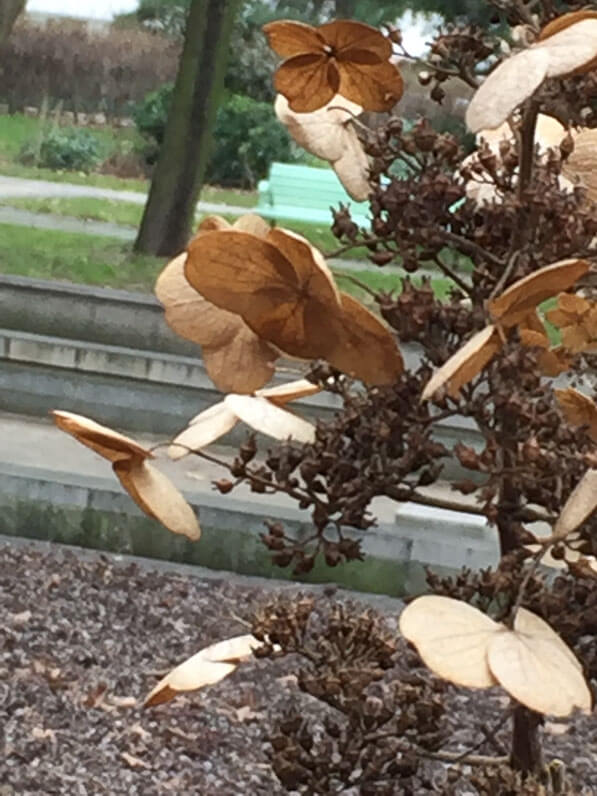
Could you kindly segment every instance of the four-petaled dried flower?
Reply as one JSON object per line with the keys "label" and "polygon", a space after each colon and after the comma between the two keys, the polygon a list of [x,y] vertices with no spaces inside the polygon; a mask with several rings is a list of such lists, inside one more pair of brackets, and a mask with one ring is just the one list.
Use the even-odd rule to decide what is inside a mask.
{"label": "four-petaled dried flower", "polygon": [[389,61],[392,54],[392,44],[379,30],[359,22],[339,20],[316,27],[293,21],[278,21],[267,24],[263,29],[273,50],[285,59],[275,74],[275,89],[288,99],[291,111],[300,112],[312,112],[326,105],[337,93],[371,111],[387,111],[397,103],[403,92],[403,82],[397,67]]}

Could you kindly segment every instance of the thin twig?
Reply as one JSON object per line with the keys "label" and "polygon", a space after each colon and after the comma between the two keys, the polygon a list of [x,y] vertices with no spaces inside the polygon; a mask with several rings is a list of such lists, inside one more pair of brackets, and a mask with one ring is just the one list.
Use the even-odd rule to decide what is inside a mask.
{"label": "thin twig", "polygon": [[374,298],[377,298],[378,293],[372,289],[364,283],[355,277],[349,274],[336,272],[336,277],[339,279],[345,279],[353,283],[366,292]]}
{"label": "thin twig", "polygon": [[434,261],[443,273],[447,276],[465,293],[470,296],[472,296],[472,287],[465,282],[445,263],[443,261],[439,255],[435,255]]}
{"label": "thin twig", "polygon": [[498,267],[504,267],[505,263],[502,259],[494,255],[489,251],[470,240],[448,230],[439,230],[438,234],[442,236],[446,242],[454,243],[465,253],[479,257],[489,262]]}

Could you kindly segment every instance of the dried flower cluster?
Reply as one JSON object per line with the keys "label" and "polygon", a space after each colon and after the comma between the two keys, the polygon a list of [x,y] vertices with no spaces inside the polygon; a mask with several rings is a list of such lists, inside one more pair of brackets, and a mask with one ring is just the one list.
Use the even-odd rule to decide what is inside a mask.
{"label": "dried flower cluster", "polygon": [[[264,31],[283,60],[275,76],[277,116],[300,145],[330,163],[352,197],[370,201],[371,228],[359,228],[344,205],[334,210],[333,227],[340,253],[365,246],[374,265],[400,267],[395,290],[375,295],[375,313],[339,290],[322,254],[304,239],[249,215],[232,227],[220,219],[206,219],[187,248],[160,276],[156,289],[172,328],[201,345],[213,383],[230,395],[192,420],[170,447],[171,456],[198,453],[240,421],[279,442],[263,451],[252,433],[215,487],[225,494],[244,482],[257,493],[283,492],[312,515],[313,534],[297,540],[278,523],[268,523],[263,538],[275,563],[299,575],[310,571],[320,555],[330,567],[361,558],[360,535],[376,522],[368,509],[374,497],[447,504],[420,491],[441,479],[445,460],[454,458],[465,474],[451,484],[456,493],[476,495],[476,508],[496,530],[503,559],[496,570],[444,580],[428,575],[432,596],[413,601],[402,615],[402,630],[434,674],[464,686],[501,686],[513,699],[512,751],[508,765],[478,770],[478,788],[487,793],[525,793],[545,776],[536,732],[544,714],[592,710],[590,683],[597,675],[595,647],[597,578],[597,409],[594,401],[597,334],[597,7],[574,0],[490,0],[498,22],[487,30],[463,24],[440,28],[419,78],[441,104],[446,80],[462,80],[475,92],[466,116],[478,145],[469,157],[456,136],[438,132],[423,118],[407,126],[396,112],[366,125],[359,113],[392,110],[404,87],[392,54],[407,57],[397,30],[384,34],[358,22],[338,21],[315,28],[290,21],[272,22]],[[442,746],[442,681],[423,672],[418,658],[375,616],[337,605],[320,606],[305,598],[265,607],[239,647],[204,650],[170,674],[148,701],[224,677],[255,646],[261,655],[296,653],[300,658],[299,689],[334,708],[339,717],[314,728],[297,713],[286,718],[272,739],[274,769],[286,787],[325,793],[356,786],[364,793],[412,792],[422,784],[420,760]],[[118,476],[144,510],[171,526],[136,479],[149,454],[81,420],[74,436],[112,460]],[[333,420],[311,424],[290,411],[287,403],[318,390],[332,391],[343,403]],[[443,445],[435,438],[440,422],[465,416],[479,434],[479,446]],[[301,360],[304,379],[275,389],[265,387],[280,356]],[[405,654],[397,680],[385,676],[396,664],[397,649]],[[538,570],[542,562],[563,571],[551,581]],[[417,365],[405,367],[405,346],[418,356]],[[450,286],[439,295],[436,283],[440,278]]]}

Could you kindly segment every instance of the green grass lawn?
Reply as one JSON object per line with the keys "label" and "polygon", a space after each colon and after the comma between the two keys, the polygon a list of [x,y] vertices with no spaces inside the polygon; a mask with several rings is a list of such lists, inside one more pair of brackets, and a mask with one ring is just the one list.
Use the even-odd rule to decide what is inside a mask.
{"label": "green grass lawn", "polygon": [[[143,210],[143,205],[106,199],[86,198],[8,198],[0,199],[0,204],[39,213],[47,213],[110,222],[138,228]],[[302,235],[323,252],[328,253],[338,249],[340,245],[326,226],[297,222],[286,222],[283,226]],[[206,186],[200,198],[205,201],[234,203],[240,204],[253,198],[253,195]],[[367,251],[363,246],[347,252],[343,256],[350,259],[366,259]],[[233,223],[236,217],[224,214],[225,218]]]}
{"label": "green grass lawn", "polygon": [[[0,273],[36,278],[61,280],[93,285],[150,292],[160,271],[166,262],[165,258],[157,258],[133,254],[130,244],[110,238],[40,229],[4,224],[0,224]],[[334,270],[340,288],[368,304],[372,302],[371,296],[348,277],[353,277],[373,290],[400,291],[400,280],[396,275],[374,271],[357,271],[345,272]],[[439,296],[444,295],[450,287],[447,280],[439,279],[432,282]]]}
{"label": "green grass lawn", "polygon": [[137,255],[133,254],[129,245],[111,238],[69,233],[1,224],[0,229],[0,273],[47,279],[54,279],[107,287],[146,291],[151,291],[156,278],[165,263],[164,259]]}

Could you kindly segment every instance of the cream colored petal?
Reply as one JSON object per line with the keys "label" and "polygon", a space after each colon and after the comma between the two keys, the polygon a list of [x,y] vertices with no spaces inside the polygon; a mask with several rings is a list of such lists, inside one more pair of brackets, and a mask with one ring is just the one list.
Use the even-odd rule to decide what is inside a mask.
{"label": "cream colored petal", "polygon": [[144,701],[144,707],[157,705],[168,701],[179,693],[193,691],[218,682],[234,671],[239,663],[250,658],[253,650],[263,645],[254,636],[247,634],[222,641],[204,648],[168,673],[152,690]]}
{"label": "cream colored petal", "polygon": [[266,398],[271,402],[280,406],[292,401],[319,393],[321,389],[319,386],[305,379],[300,379],[295,381],[270,387],[263,388],[255,392],[255,396]]}
{"label": "cream colored petal", "polygon": [[597,19],[584,19],[570,26],[534,45],[534,49],[545,49],[549,54],[549,62],[547,72],[547,77],[557,77],[567,75],[592,62],[597,56]]}
{"label": "cream colored petal", "polygon": [[114,471],[124,487],[143,511],[157,520],[173,533],[184,535],[195,542],[200,538],[201,532],[197,519],[193,510],[169,478],[144,460],[114,462],[113,467]]}
{"label": "cream colored petal", "polygon": [[554,536],[559,539],[563,539],[575,530],[593,514],[597,508],[597,469],[588,469],[567,500],[554,527]]}
{"label": "cream colored petal", "polygon": [[582,672],[581,666],[572,652],[546,622],[524,608],[520,608],[516,615],[513,631],[497,634],[489,642],[487,657],[491,671],[502,687],[520,703],[539,713],[566,717],[576,708],[589,712],[592,704],[592,697]]}
{"label": "cream colored petal", "polygon": [[545,49],[529,48],[505,60],[493,70],[472,98],[466,113],[466,122],[470,130],[475,133],[483,130],[499,128],[516,108],[535,92],[547,76],[549,65],[549,54]]}
{"label": "cream colored petal", "polygon": [[427,594],[415,600],[406,607],[400,617],[400,631],[417,649],[426,665],[436,674],[444,679],[466,687],[483,688],[495,685],[496,681],[487,664],[487,648],[493,638],[504,633],[506,629],[469,604],[451,598]]}
{"label": "cream colored petal", "polygon": [[290,412],[276,406],[265,398],[236,395],[230,395],[225,398],[225,404],[240,420],[259,432],[280,440],[292,439],[299,442],[312,443],[315,439],[315,426]]}
{"label": "cream colored petal", "polygon": [[124,435],[85,416],[62,410],[53,410],[51,414],[57,426],[62,430],[72,435],[77,441],[93,450],[106,459],[112,462],[131,459],[153,458],[153,453],[129,437]]}
{"label": "cream colored petal", "polygon": [[347,138],[343,155],[332,163],[335,172],[346,191],[352,199],[359,202],[367,199],[372,190],[369,181],[369,160],[355,131],[353,135]]}
{"label": "cream colored petal", "polygon": [[233,428],[239,420],[223,401],[203,411],[191,420],[189,426],[177,435],[168,449],[168,456],[173,459],[180,459],[187,455],[190,451],[199,450],[214,442]]}

